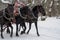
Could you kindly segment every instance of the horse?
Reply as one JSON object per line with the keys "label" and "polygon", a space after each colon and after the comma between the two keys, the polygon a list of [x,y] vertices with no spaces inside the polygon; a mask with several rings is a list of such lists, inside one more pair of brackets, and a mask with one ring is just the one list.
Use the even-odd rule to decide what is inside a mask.
{"label": "horse", "polygon": [[[25,6],[20,8],[19,12],[17,12],[14,14],[15,15],[15,19],[16,19],[16,36],[20,36],[18,35],[18,24],[20,24],[20,29],[22,25],[23,31],[21,31],[21,34],[24,34],[26,30],[25,20],[27,19],[27,15],[29,15],[27,13],[29,13],[29,9],[28,6]],[[30,15],[29,16],[30,16]]]}
{"label": "horse", "polygon": [[[38,5],[33,8],[32,9],[31,11],[30,8],[27,6],[23,6],[25,7],[20,8],[20,13],[18,17],[16,18],[21,18],[17,20],[19,21],[20,19],[20,22],[21,26],[25,25],[24,27],[26,27],[25,23],[25,22],[29,22],[29,30],[27,31],[27,35],[28,34],[31,28],[31,24],[34,23],[35,23],[36,30],[37,32],[38,37],[39,36],[37,24],[38,18],[39,11],[42,15],[42,16],[46,16],[46,14],[45,10],[42,5]],[[18,36],[18,26],[16,26],[16,36]],[[40,19],[45,20],[47,18],[42,18]],[[24,30],[20,33],[24,33],[25,31]],[[17,25],[18,23],[16,19]],[[21,23],[22,23],[22,24],[21,25]]]}
{"label": "horse", "polygon": [[[37,22],[38,20],[38,16],[39,12],[40,12],[42,16],[41,20],[43,20],[43,22],[46,18],[46,14],[45,10],[42,5],[37,5],[33,7],[31,13],[33,14],[34,18],[27,22],[29,22],[29,28],[27,32],[27,35],[31,29],[31,24],[34,23],[36,28],[37,34],[37,36],[40,36],[38,32]],[[28,20],[28,19],[27,18],[27,20]]]}
{"label": "horse", "polygon": [[[13,33],[13,28],[11,24],[12,20],[14,17],[13,13],[14,7],[14,5],[12,4],[8,4],[8,7],[4,9],[3,8],[0,12],[0,17],[1,21],[0,19],[1,31],[1,38],[4,38],[3,33],[4,30],[9,27],[11,28],[11,32],[10,37],[12,37]],[[6,25],[7,27],[6,26],[3,30],[3,25]]]}

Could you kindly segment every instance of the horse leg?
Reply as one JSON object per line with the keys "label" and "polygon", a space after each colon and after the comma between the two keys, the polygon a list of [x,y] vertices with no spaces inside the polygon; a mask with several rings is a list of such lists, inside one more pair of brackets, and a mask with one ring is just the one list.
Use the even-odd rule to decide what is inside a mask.
{"label": "horse leg", "polygon": [[3,25],[1,23],[1,38],[3,38],[4,40],[3,33]]}
{"label": "horse leg", "polygon": [[7,27],[7,31],[6,32],[10,34],[10,30],[8,26]]}
{"label": "horse leg", "polygon": [[37,35],[40,36],[38,32],[37,22],[35,22],[36,32],[37,30]]}
{"label": "horse leg", "polygon": [[29,30],[27,31],[27,35],[31,29],[31,23],[29,23]]}
{"label": "horse leg", "polygon": [[21,23],[24,25],[22,25],[23,31],[21,31],[21,34],[24,34],[26,30],[26,26],[25,23]]}
{"label": "horse leg", "polygon": [[13,28],[10,22],[8,25],[9,28],[10,25],[11,31],[10,37],[12,37],[13,33]]}
{"label": "horse leg", "polygon": [[25,22],[24,24],[23,22],[24,26],[23,24],[24,30],[23,28],[25,34],[26,28]]}
{"label": "horse leg", "polygon": [[20,36],[18,34],[18,24],[16,22],[16,36]]}
{"label": "horse leg", "polygon": [[20,31],[21,27],[21,26],[20,24],[18,31]]}

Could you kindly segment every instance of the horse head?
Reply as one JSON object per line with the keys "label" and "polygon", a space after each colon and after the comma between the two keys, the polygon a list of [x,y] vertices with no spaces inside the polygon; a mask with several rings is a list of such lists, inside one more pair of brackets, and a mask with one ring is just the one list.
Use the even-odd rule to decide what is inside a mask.
{"label": "horse head", "polygon": [[10,18],[10,20],[14,18],[13,12],[14,10],[14,5],[12,4],[8,4],[8,6],[9,7],[5,8],[5,15],[7,15],[5,18],[9,20]]}
{"label": "horse head", "polygon": [[37,9],[41,14],[41,20],[44,21],[47,17],[46,18],[46,13],[44,7],[42,5],[38,5],[37,8]]}

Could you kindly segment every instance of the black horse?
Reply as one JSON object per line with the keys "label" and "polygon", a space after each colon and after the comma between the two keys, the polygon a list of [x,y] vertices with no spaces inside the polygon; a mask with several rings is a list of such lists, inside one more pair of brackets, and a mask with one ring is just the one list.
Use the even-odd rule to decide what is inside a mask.
{"label": "black horse", "polygon": [[[35,23],[36,30],[37,32],[38,37],[39,36],[37,24],[38,18],[39,11],[42,15],[42,16],[46,16],[46,14],[45,10],[42,5],[37,5],[33,7],[32,10],[32,11],[34,18],[27,22],[29,22],[29,30],[27,31],[27,35],[28,34],[31,28],[31,24],[34,23]],[[40,19],[45,20],[47,18],[42,18]],[[27,18],[27,20],[28,20],[28,19]]]}
{"label": "black horse", "polygon": [[[35,25],[37,32],[38,37],[39,36],[37,24],[38,18],[39,11],[42,15],[43,16],[45,16],[46,15],[45,10],[42,5],[39,5],[35,6],[31,11],[30,8],[27,6],[23,6],[25,7],[20,8],[20,14],[14,18],[16,18],[16,25],[17,23],[16,28],[16,36],[18,36],[18,23],[20,23],[22,27],[23,25],[25,30],[24,30],[20,33],[25,33],[26,28],[25,23],[25,22],[29,22],[29,30],[27,31],[27,35],[28,34],[31,28],[31,24],[34,23],[35,23]],[[41,19],[44,20],[45,20],[45,18]],[[17,21],[17,19],[18,19],[18,20]]]}
{"label": "black horse", "polygon": [[[27,12],[28,14],[30,10],[28,6],[23,6],[25,7],[20,8],[20,12],[16,17],[15,15],[16,23],[16,36],[20,36],[18,34],[18,24],[20,24],[20,29],[22,25],[23,31],[21,31],[21,34],[24,34],[26,30],[25,20],[27,19],[27,16],[31,18],[33,17],[29,16],[32,14],[28,15]],[[17,13],[18,13],[18,12],[17,11]]]}
{"label": "black horse", "polygon": [[[8,7],[0,11],[0,19],[1,31],[1,38],[5,38],[3,36],[3,32],[6,28],[10,27],[11,28],[11,32],[10,36],[12,37],[13,33],[13,28],[11,24],[11,22],[14,17],[13,13],[14,9],[14,5],[12,4],[8,4]],[[7,27],[6,26],[3,30],[3,25],[6,25]]]}
{"label": "black horse", "polygon": [[[25,31],[21,31],[25,33],[26,28],[25,24],[24,19],[19,16],[21,15],[17,15],[16,17],[15,15],[16,23],[16,36],[20,36],[18,34],[18,25],[19,23],[21,28],[21,26],[25,28],[23,30]],[[22,34],[22,33],[21,32],[21,34]]]}

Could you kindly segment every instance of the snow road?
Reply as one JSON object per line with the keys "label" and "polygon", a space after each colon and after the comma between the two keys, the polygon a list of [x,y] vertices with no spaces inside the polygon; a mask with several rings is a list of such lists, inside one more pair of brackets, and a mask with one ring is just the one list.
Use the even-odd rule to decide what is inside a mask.
{"label": "snow road", "polygon": [[[38,21],[38,28],[40,36],[39,37],[37,36],[35,26],[33,22],[32,27],[28,35],[26,34],[20,35],[20,31],[19,33],[19,37],[17,37],[15,36],[16,26],[15,24],[11,25],[14,27],[14,31],[12,39],[8,33],[7,35],[5,31],[4,34],[4,39],[1,38],[1,34],[0,36],[0,40],[60,40],[60,19],[56,19],[55,17],[50,17],[52,18],[48,17],[45,21]],[[29,27],[27,23],[26,22],[27,29],[27,31]]]}

